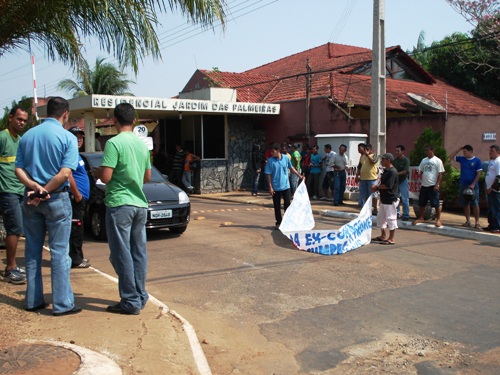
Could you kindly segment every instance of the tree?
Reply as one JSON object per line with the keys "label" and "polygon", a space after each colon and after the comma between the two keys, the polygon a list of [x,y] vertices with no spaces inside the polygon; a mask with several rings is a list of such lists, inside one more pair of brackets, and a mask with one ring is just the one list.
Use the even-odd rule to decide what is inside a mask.
{"label": "tree", "polygon": [[161,57],[156,29],[158,23],[157,14],[164,12],[178,10],[192,22],[208,26],[212,25],[217,21],[224,23],[225,15],[224,8],[226,0],[46,0],[42,1],[22,0],[0,0],[0,58],[6,53],[21,48],[30,48],[30,42],[41,45],[49,59],[61,61],[77,67],[84,62],[82,51],[85,39],[96,37],[102,50],[112,53],[122,67],[130,65],[137,74],[138,64],[144,57],[150,55],[157,60]]}
{"label": "tree", "polygon": [[424,47],[420,45],[421,38],[419,36],[419,44],[412,52],[414,57],[423,67],[433,75],[440,78],[457,87],[474,93],[479,96],[491,100],[500,100],[500,56],[493,40],[479,40],[462,33],[454,33],[440,41],[432,43],[430,47]]}
{"label": "tree", "polygon": [[475,27],[476,33],[480,36],[487,36],[496,41],[497,45],[500,44],[500,2],[496,0],[446,0],[452,7],[454,9],[466,19],[469,23]]}
{"label": "tree", "polygon": [[95,64],[94,69],[90,68],[89,64],[85,61],[82,67],[76,69],[77,82],[70,79],[61,80],[58,85],[58,89],[65,90],[72,94],[74,98],[93,94],[112,95],[134,95],[128,92],[129,88],[129,84],[134,83],[133,81],[126,79],[127,75],[119,70],[117,67],[110,63],[105,63],[103,58],[97,58]]}

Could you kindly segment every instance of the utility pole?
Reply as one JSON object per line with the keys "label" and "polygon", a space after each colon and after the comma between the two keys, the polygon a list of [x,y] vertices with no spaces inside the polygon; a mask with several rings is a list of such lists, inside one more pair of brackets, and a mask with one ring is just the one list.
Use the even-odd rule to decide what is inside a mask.
{"label": "utility pole", "polygon": [[310,74],[312,70],[309,64],[309,58],[307,59],[306,68],[308,73],[306,76],[306,126],[305,133],[308,138],[310,134],[310,99],[311,79]]}
{"label": "utility pole", "polygon": [[372,58],[371,106],[370,115],[370,138],[375,154],[379,155],[386,152],[386,64],[384,20],[385,22],[385,0],[374,0],[373,4],[373,35]]}

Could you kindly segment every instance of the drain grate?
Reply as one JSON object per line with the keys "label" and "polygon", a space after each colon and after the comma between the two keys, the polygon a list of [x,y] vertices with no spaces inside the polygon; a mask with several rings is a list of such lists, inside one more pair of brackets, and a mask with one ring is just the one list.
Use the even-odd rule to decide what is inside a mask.
{"label": "drain grate", "polygon": [[71,350],[56,346],[47,344],[23,344],[6,349],[0,353],[0,374],[19,375],[37,375],[41,374],[62,375],[69,375],[75,372],[79,368],[81,361],[79,356]]}

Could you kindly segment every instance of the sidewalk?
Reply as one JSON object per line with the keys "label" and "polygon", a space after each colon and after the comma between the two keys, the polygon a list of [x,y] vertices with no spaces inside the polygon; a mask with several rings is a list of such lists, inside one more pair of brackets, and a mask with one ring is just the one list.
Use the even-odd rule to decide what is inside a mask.
{"label": "sidewalk", "polygon": [[[444,210],[441,214],[441,220],[444,226],[441,228],[436,228],[432,219],[424,224],[412,225],[415,218],[412,207],[410,207],[410,213],[411,217],[410,221],[405,222],[398,220],[399,229],[418,230],[458,238],[473,240],[480,242],[495,244],[500,244],[500,235],[493,234],[472,228],[461,227],[465,221],[465,217],[460,212],[451,212]],[[267,192],[260,191],[258,196],[252,196],[249,191],[232,191],[234,192],[218,193],[194,196],[198,198],[217,200],[273,207],[272,198]],[[357,207],[357,202],[351,201],[345,201],[345,205],[339,206],[334,206],[332,201],[316,200],[312,200],[311,205],[314,214],[351,219],[355,218],[360,211]],[[487,226],[487,219],[481,216],[479,222],[483,227]]]}
{"label": "sidewalk", "polygon": [[[98,375],[131,374],[211,374],[200,343],[192,327],[177,314],[152,296],[149,302],[139,316],[116,315],[105,312],[107,306],[116,302],[118,291],[115,279],[93,268],[70,271],[76,303],[84,308],[81,314],[53,318],[51,306],[37,313],[27,312],[23,308],[25,285],[12,285],[0,281],[0,318],[4,323],[0,339],[0,374],[35,374],[46,373],[65,375],[74,373]],[[432,222],[415,226],[409,222],[399,222],[400,228],[430,232],[442,235],[473,240],[483,243],[500,244],[500,236],[460,226],[465,220],[459,213],[442,212],[443,228],[436,228]],[[192,197],[272,207],[272,198],[267,194],[253,196],[247,191],[232,192],[197,196]],[[311,202],[314,214],[351,219],[358,214],[357,202],[348,202],[342,206],[333,206],[332,202],[316,200]],[[44,250],[43,276],[45,293],[50,303],[50,254]],[[24,242],[20,241],[18,254],[24,254]],[[480,224],[486,226],[486,218],[481,218]],[[5,258],[5,249],[0,255]]]}
{"label": "sidewalk", "polygon": [[[152,296],[140,315],[121,315],[107,313],[105,308],[118,300],[118,289],[115,278],[104,274],[93,268],[71,270],[71,279],[76,305],[83,307],[82,313],[61,317],[52,317],[49,252],[44,249],[42,271],[46,301],[51,306],[36,313],[24,311],[24,298],[26,285],[12,285],[0,280],[0,318],[3,323],[0,335],[0,374],[19,375],[36,375],[41,374],[64,375],[76,374],[82,375],[157,374],[211,374],[193,327],[180,316]],[[19,241],[18,254],[24,254],[24,241]],[[0,257],[6,257],[2,248]]]}

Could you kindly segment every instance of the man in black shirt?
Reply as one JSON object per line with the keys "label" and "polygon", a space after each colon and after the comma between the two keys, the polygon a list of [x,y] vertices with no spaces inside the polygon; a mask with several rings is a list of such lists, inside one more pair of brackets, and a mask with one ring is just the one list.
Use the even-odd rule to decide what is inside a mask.
{"label": "man in black shirt", "polygon": [[[395,232],[397,228],[397,206],[399,205],[398,188],[398,173],[392,163],[394,161],[394,157],[391,153],[387,153],[382,156],[381,161],[384,171],[381,177],[379,184],[371,187],[371,191],[379,191],[380,195],[380,208],[377,217],[377,227],[381,228],[381,235],[375,239],[383,244],[391,245],[395,244],[394,240]],[[387,237],[385,228],[389,228],[389,237]]]}

